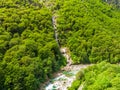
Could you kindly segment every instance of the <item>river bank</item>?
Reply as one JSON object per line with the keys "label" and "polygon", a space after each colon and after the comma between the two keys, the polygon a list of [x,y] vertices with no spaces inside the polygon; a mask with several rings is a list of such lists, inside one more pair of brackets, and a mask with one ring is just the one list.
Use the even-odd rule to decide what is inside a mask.
{"label": "river bank", "polygon": [[44,86],[39,90],[67,90],[67,88],[71,86],[72,83],[75,79],[76,74],[81,70],[91,65],[71,65],[71,67],[69,68],[72,68],[67,71],[65,69],[64,71],[60,71],[54,74],[54,78],[49,80],[48,82],[44,84]]}
{"label": "river bank", "polygon": [[73,66],[72,61],[68,52],[70,51],[66,48],[61,48],[61,53],[64,54],[62,55],[66,57],[67,61],[67,65],[58,72],[56,73],[54,73],[53,78],[49,80],[45,83],[43,85],[40,90],[67,90],[67,88],[71,86],[72,83],[75,79],[76,74],[81,70],[88,67],[89,66],[91,66],[89,64],[83,65],[84,64],[74,65]]}

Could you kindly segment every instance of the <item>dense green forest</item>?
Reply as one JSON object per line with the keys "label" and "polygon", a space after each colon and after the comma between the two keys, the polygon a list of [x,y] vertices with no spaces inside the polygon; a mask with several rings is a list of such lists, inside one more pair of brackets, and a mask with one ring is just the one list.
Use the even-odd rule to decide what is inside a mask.
{"label": "dense green forest", "polygon": [[[40,87],[41,83],[45,82],[49,78],[51,78],[53,73],[57,71],[66,64],[66,60],[61,53],[58,45],[55,39],[55,35],[52,19],[54,13],[57,17],[57,29],[59,41],[61,47],[68,47],[70,50],[70,54],[74,64],[96,63],[100,63],[87,68],[87,69],[81,71],[77,74],[76,79],[73,83],[69,90],[77,90],[82,83],[84,85],[83,90],[120,90],[120,66],[114,64],[120,62],[120,11],[119,6],[120,8],[120,0],[47,0],[1,0],[0,3],[0,90],[36,90]],[[107,62],[101,62],[105,60]]]}
{"label": "dense green forest", "polygon": [[107,62],[103,62],[89,67],[88,68],[81,71],[78,71],[80,72],[76,75],[76,79],[72,84],[72,86],[68,89],[71,90],[78,90],[79,87],[82,83],[83,85],[83,86],[82,90],[120,90],[120,65],[105,63]]}
{"label": "dense green forest", "polygon": [[[119,4],[108,0],[107,3],[102,1],[103,0],[68,0],[64,2],[65,3],[59,2],[56,6],[56,10],[59,9],[58,16],[58,29],[60,41],[61,46],[68,46],[71,52],[71,56],[74,63],[97,63],[101,62],[103,63],[98,64],[94,65],[86,69],[81,71],[76,75],[76,79],[72,84],[72,86],[68,89],[71,90],[78,90],[78,89],[82,84],[83,86],[82,90],[119,90],[120,88],[120,66],[112,63],[119,63],[120,61],[120,25],[119,27],[120,21],[120,12],[119,7],[118,9]],[[107,61],[108,62],[102,62],[103,61]],[[60,6],[60,7],[57,6],[61,5]]]}
{"label": "dense green forest", "polygon": [[104,60],[109,62],[112,63],[118,63],[120,60],[120,17],[120,13],[119,9],[116,8],[114,4],[109,4],[100,0],[66,0],[68,1],[64,1],[64,3],[59,3],[55,6],[58,7],[60,4],[58,15],[58,29],[60,42],[62,46],[68,46],[71,52],[71,56],[74,63],[93,63],[100,62]]}
{"label": "dense green forest", "polygon": [[42,82],[43,82],[52,76],[52,73],[60,69],[61,66],[65,65],[65,61],[66,62],[64,58],[61,54],[59,50],[58,46],[54,38],[54,32],[52,24],[52,13],[41,4],[34,0],[22,0],[24,1],[18,0],[4,0],[0,1],[0,90],[36,90]]}

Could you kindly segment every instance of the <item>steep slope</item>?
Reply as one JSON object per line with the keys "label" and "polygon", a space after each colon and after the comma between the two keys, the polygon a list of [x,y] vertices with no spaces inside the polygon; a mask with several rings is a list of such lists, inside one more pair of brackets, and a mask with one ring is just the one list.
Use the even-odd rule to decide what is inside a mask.
{"label": "steep slope", "polygon": [[120,20],[120,11],[118,10],[113,6],[101,1],[102,0],[66,0],[68,1],[64,1],[64,3],[60,2],[62,3],[60,8],[59,11],[59,17],[57,21],[58,23],[58,28],[60,43],[62,46],[66,46],[70,49],[71,53],[71,56],[74,63],[93,63],[100,62],[104,60],[105,60],[111,63],[118,63],[120,60],[120,35],[120,26],[119,28]]}
{"label": "steep slope", "polygon": [[120,88],[120,67],[117,63],[117,65],[113,64],[105,63],[107,62],[103,62],[98,64],[97,64],[85,69],[80,71],[76,76],[76,79],[72,84],[71,88],[67,89],[70,90],[78,90],[81,88],[78,86],[82,86],[82,90],[119,90]]}
{"label": "steep slope", "polygon": [[42,82],[43,82],[52,76],[52,73],[60,69],[61,66],[65,65],[66,62],[64,57],[61,54],[58,46],[54,38],[54,32],[52,24],[52,18],[51,11],[50,11],[46,8],[43,7],[45,6],[38,7],[40,6],[37,6],[42,4],[37,4],[37,5],[34,3],[38,3],[34,0],[27,0],[29,1],[23,0],[24,1],[18,0],[2,0],[0,3],[0,54],[0,90],[36,90]]}
{"label": "steep slope", "polygon": [[[116,9],[116,6],[112,4],[112,0],[109,0],[109,5],[101,0],[48,0],[48,3],[44,2],[39,2],[39,0],[1,0],[0,3],[0,90],[34,90],[38,89],[40,84],[52,77],[52,73],[56,72],[59,69],[67,63],[65,59],[60,52],[59,48],[58,43],[60,43],[60,47],[66,47],[70,49],[70,54],[74,64],[83,63],[99,63],[97,62],[107,61],[111,63],[119,63],[120,61],[120,13],[119,9]],[[114,82],[119,79],[119,67],[116,65],[110,65],[106,63],[104,64],[97,65],[90,68],[86,69],[84,74],[82,73],[83,76],[81,78],[81,71],[78,75],[78,80],[73,83],[72,90],[79,88],[82,81],[83,89],[88,89],[89,90],[94,86],[93,90],[102,89],[118,89],[120,85],[119,86],[119,82]],[[53,25],[52,18],[53,18],[52,14],[57,14],[56,26]],[[105,74],[109,76],[102,79],[103,81],[102,83],[98,83]],[[105,70],[102,66],[108,65]],[[107,69],[109,66],[112,70]],[[53,30],[57,27],[57,31]],[[97,72],[98,69],[102,72]],[[102,85],[100,88],[98,84]],[[93,72],[91,77],[91,71]],[[55,36],[57,37],[55,41]],[[109,73],[112,71],[112,74]],[[43,5],[46,4],[46,6]]]}

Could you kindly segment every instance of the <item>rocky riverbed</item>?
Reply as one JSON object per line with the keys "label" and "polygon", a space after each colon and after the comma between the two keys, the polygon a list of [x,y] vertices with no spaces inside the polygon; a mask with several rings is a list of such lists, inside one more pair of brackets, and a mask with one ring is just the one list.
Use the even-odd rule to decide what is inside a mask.
{"label": "rocky riverbed", "polygon": [[62,68],[60,72],[58,72],[55,74],[53,79],[51,79],[45,84],[44,85],[41,89],[42,90],[67,90],[67,88],[71,86],[72,83],[75,79],[75,77],[79,70],[80,71],[82,69],[87,67],[91,65],[81,65],[83,64],[76,65],[72,65],[72,61],[68,52],[67,48],[63,48],[62,47],[61,52],[66,58],[68,63],[67,64],[64,68]]}
{"label": "rocky riverbed", "polygon": [[89,65],[71,65],[71,70],[69,71],[65,71],[59,72],[55,78],[50,80],[50,82],[46,85],[44,89],[47,90],[67,90],[67,88],[71,86],[72,83],[75,79],[75,77],[78,71],[83,68],[85,68]]}

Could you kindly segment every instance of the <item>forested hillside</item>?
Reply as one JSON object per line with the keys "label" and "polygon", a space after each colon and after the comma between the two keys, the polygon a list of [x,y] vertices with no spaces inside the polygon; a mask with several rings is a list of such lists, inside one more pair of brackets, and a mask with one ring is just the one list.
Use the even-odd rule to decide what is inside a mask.
{"label": "forested hillside", "polygon": [[71,56],[73,60],[74,63],[93,63],[100,62],[104,60],[109,62],[112,63],[118,63],[120,60],[120,17],[120,12],[113,4],[109,4],[105,2],[102,2],[102,0],[67,0],[66,2],[65,0],[63,4],[61,1],[61,6],[59,10],[58,22],[58,29],[61,46],[62,45],[69,47],[69,48],[71,52]]}
{"label": "forested hillside", "polygon": [[[63,3],[61,2],[56,5],[57,9],[59,9],[58,16],[58,25],[57,23],[59,35],[61,47],[62,46],[70,47],[69,48],[71,52],[71,56],[74,63],[97,63],[101,62],[103,63],[98,64],[94,65],[84,70],[80,71],[79,72],[76,76],[76,80],[72,83],[72,86],[67,90],[115,90],[119,90],[120,88],[119,75],[120,77],[120,66],[112,63],[119,63],[120,61],[120,25],[119,27],[120,21],[120,11],[118,7],[119,3],[114,4],[115,0],[113,2],[109,0],[105,0],[108,2],[104,2],[101,0],[68,0]],[[58,8],[58,5],[62,6]],[[107,61],[108,62],[102,62],[103,61]]]}
{"label": "forested hillside", "polygon": [[[79,72],[76,77],[76,79],[73,83],[69,90],[77,90],[83,84],[83,90],[120,90],[120,66],[116,64],[120,62],[120,6],[120,0],[0,0],[0,90],[38,90],[43,83],[53,76],[53,73],[59,70],[64,66],[71,66],[74,64],[90,64],[97,63],[97,64]],[[60,51],[61,47],[67,50],[62,53],[65,54],[70,63],[67,61]],[[55,37],[57,34],[57,40]],[[58,46],[57,42],[60,44]]]}
{"label": "forested hillside", "polygon": [[67,89],[70,90],[78,90],[79,87],[82,83],[83,87],[82,90],[119,90],[120,88],[120,67],[119,65],[111,64],[104,62],[102,62],[102,63],[94,65],[90,67],[88,67],[88,68],[81,71],[76,75],[76,79],[73,83],[71,87],[72,88]]}
{"label": "forested hillside", "polygon": [[52,24],[52,15],[51,11],[50,11],[36,1],[34,0],[22,0],[24,1],[18,0],[4,0],[0,1],[0,90],[34,90],[38,89],[40,84],[52,76],[52,73],[58,70],[61,66],[65,65],[65,60],[63,56],[62,56],[60,52],[57,44],[55,40],[54,39],[54,32]]}

